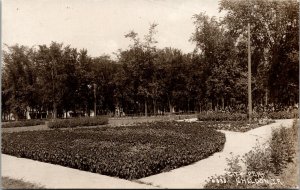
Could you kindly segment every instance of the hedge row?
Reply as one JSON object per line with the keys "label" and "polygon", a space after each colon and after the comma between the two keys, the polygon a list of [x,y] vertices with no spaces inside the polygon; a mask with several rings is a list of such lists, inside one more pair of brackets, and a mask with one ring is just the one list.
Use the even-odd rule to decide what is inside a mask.
{"label": "hedge row", "polygon": [[263,122],[253,122],[250,124],[246,121],[207,121],[199,122],[199,125],[206,127],[212,128],[218,130],[225,130],[237,132],[246,132],[250,130],[254,129],[263,125],[265,125],[275,122],[271,120],[266,120]]}
{"label": "hedge row", "polygon": [[298,110],[293,110],[295,111],[289,112],[285,111],[273,112],[267,114],[267,117],[273,119],[293,119],[298,117]]}
{"label": "hedge row", "polygon": [[[239,113],[228,113],[216,112],[212,112],[210,113],[200,114],[197,116],[198,120],[203,121],[246,121],[247,119],[247,114]],[[273,112],[265,113],[257,114],[259,113],[254,113],[252,117],[255,119],[259,119],[267,117],[267,118],[272,119],[292,119],[298,117],[298,110],[296,110],[289,112],[285,111]]]}
{"label": "hedge row", "polygon": [[108,118],[106,117],[78,117],[80,118],[64,119],[59,119],[52,121],[48,122],[48,127],[51,128],[70,128],[88,126],[92,126],[103,125],[108,124]]}
{"label": "hedge row", "polygon": [[10,155],[32,159],[64,166],[127,179],[137,179],[152,175],[190,164],[205,158],[217,152],[222,150],[225,142],[225,134],[212,129],[199,126],[197,123],[161,122],[146,123],[135,126],[91,128],[70,130],[29,131],[25,132],[11,133],[4,133],[2,137],[2,152]]}
{"label": "hedge row", "polygon": [[247,114],[239,113],[230,113],[214,112],[210,112],[212,113],[200,114],[198,116],[198,120],[203,121],[242,121],[247,120]]}
{"label": "hedge row", "polygon": [[12,122],[2,123],[2,128],[6,128],[21,127],[31,126],[40,125],[44,125],[45,123],[45,121],[43,120],[24,120],[22,121],[16,121]]}

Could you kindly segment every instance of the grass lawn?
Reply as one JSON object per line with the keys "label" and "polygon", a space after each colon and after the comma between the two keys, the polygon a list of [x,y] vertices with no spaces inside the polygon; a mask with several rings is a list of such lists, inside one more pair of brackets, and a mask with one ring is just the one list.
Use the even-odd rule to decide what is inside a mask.
{"label": "grass lawn", "polygon": [[157,122],[153,123],[145,123],[134,126],[114,127],[109,127],[105,126],[98,128],[83,128],[63,130],[33,131],[6,133],[2,133],[2,152],[10,155],[32,159],[64,166],[127,179],[138,179],[193,163],[209,156],[214,153],[222,150],[225,142],[225,135],[211,128],[203,127],[196,123],[174,122]]}
{"label": "grass lawn", "polygon": [[44,188],[38,185],[27,182],[22,181],[24,180],[19,180],[13,179],[6,177],[1,177],[1,181],[2,185],[1,187],[4,189],[44,189]]}

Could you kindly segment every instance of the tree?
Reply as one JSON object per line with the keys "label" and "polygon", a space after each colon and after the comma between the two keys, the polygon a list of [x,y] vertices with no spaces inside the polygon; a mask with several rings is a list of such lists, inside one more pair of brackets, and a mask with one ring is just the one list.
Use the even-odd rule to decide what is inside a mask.
{"label": "tree", "polygon": [[224,19],[224,23],[233,37],[238,38],[242,38],[246,31],[245,27],[249,21],[251,27],[252,61],[252,67],[254,78],[258,91],[264,91],[266,95],[269,93],[272,102],[277,103],[282,103],[287,104],[290,100],[290,96],[298,98],[298,88],[299,83],[298,78],[298,59],[296,58],[299,51],[299,46],[297,42],[299,41],[299,17],[298,12],[299,2],[294,0],[280,1],[266,1],[254,0],[250,1],[242,0],[238,1],[224,0],[220,1],[220,10],[228,11]]}
{"label": "tree", "polygon": [[89,117],[90,115],[90,110],[92,109],[93,99],[93,95],[92,91],[93,85],[92,87],[94,80],[93,82],[92,65],[92,59],[88,54],[87,50],[85,49],[81,49],[78,54],[78,63],[76,66],[76,75],[78,82],[78,87],[76,91],[75,96],[77,100],[77,102],[76,102],[78,106],[81,110],[86,112]]}
{"label": "tree", "polygon": [[214,107],[219,108],[220,99],[223,110],[225,105],[229,105],[231,98],[237,98],[240,94],[239,92],[244,90],[244,81],[245,75],[244,65],[237,61],[238,58],[237,53],[237,48],[235,44],[235,39],[226,30],[214,17],[211,18],[203,13],[194,16],[195,21],[194,23],[196,27],[195,32],[192,36],[191,40],[195,42],[196,46],[199,50],[202,57],[202,66],[203,72],[202,79],[205,84],[204,88],[206,92],[205,96],[212,101]]}
{"label": "tree", "polygon": [[153,103],[155,103],[157,96],[157,81],[154,75],[152,75],[155,69],[155,65],[156,49],[155,44],[157,43],[154,37],[156,32],[156,28],[157,24],[151,24],[149,30],[148,34],[144,36],[144,40],[142,43],[138,37],[138,34],[132,31],[125,35],[125,37],[133,41],[133,45],[129,46],[129,50],[121,51],[120,54],[120,58],[119,62],[124,65],[124,70],[129,69],[132,73],[132,77],[130,82],[129,82],[134,89],[133,101],[135,101],[131,103],[135,104],[136,101],[139,106],[141,101],[143,101],[144,105],[145,116],[149,115],[148,114],[148,102],[151,97],[154,99]]}
{"label": "tree", "polygon": [[63,51],[63,44],[55,43],[57,42],[52,42],[49,48],[45,45],[40,45],[37,54],[36,62],[37,60],[39,67],[39,77],[38,79],[42,98],[42,102],[46,105],[47,109],[52,109],[52,115],[54,119],[57,117],[57,112],[58,108],[62,109],[62,103],[65,91],[66,93],[65,83],[64,83],[67,79],[67,75],[63,59],[64,52]]}
{"label": "tree", "polygon": [[92,79],[95,83],[97,86],[97,93],[96,91],[97,97],[97,104],[99,108],[103,114],[107,114],[109,112],[114,111],[114,99],[112,95],[114,92],[114,83],[113,83],[115,72],[116,74],[116,65],[114,61],[110,59],[110,57],[106,55],[102,55],[104,56],[97,57],[93,59],[92,60]]}
{"label": "tree", "polygon": [[78,91],[80,85],[79,82],[80,82],[76,71],[77,71],[78,67],[78,53],[76,48],[71,48],[69,45],[63,48],[61,64],[62,64],[60,70],[61,68],[60,74],[62,77],[60,82],[61,84],[60,85],[64,88],[62,93],[61,95],[60,108],[63,112],[67,112],[71,110],[76,114],[76,111],[82,107],[80,107],[80,103],[78,100],[76,95]]}
{"label": "tree", "polygon": [[185,95],[184,91],[186,87],[186,78],[185,74],[186,74],[187,65],[184,65],[184,58],[182,53],[180,50],[172,48],[166,48],[160,51],[158,60],[161,62],[163,69],[163,77],[159,78],[162,80],[163,94],[163,101],[167,103],[169,110],[170,113],[172,113],[175,105],[178,105],[182,98],[182,96],[186,96]]}
{"label": "tree", "polygon": [[35,89],[36,82],[35,67],[33,63],[33,57],[34,53],[32,49],[24,46],[15,45],[13,46],[7,46],[8,50],[3,52],[3,67],[2,74],[3,72],[2,81],[2,96],[4,101],[3,103],[4,107],[2,107],[4,113],[8,113],[12,112],[17,120],[25,118],[26,112],[31,111],[27,108],[36,106],[36,87]]}

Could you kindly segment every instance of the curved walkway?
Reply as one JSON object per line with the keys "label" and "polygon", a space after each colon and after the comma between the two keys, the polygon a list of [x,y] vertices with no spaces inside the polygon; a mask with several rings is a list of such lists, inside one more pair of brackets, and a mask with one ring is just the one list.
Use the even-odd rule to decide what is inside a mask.
{"label": "curved walkway", "polygon": [[231,152],[235,155],[242,155],[250,151],[257,141],[260,143],[264,143],[271,135],[272,128],[277,128],[281,126],[292,126],[293,120],[276,120],[276,123],[275,123],[251,130],[245,133],[223,131],[226,136],[226,142],[223,151],[215,154],[205,159],[188,166],[182,167],[168,172],[155,175],[140,179],[135,182],[117,178],[102,175],[65,167],[22,158],[19,158],[3,154],[1,156],[2,165],[1,169],[3,177],[9,177],[15,179],[20,179],[43,186],[46,188],[120,188],[141,188],[146,189],[159,187],[162,188],[203,188],[205,181],[211,176],[215,174],[222,174],[227,166],[226,162],[226,158],[229,158]]}
{"label": "curved walkway", "polygon": [[224,174],[227,166],[226,158],[231,158],[231,153],[236,156],[237,155],[241,156],[250,151],[257,143],[262,144],[266,142],[271,136],[273,129],[283,126],[288,127],[292,126],[293,120],[289,119],[290,120],[276,120],[276,123],[274,123],[254,129],[244,133],[236,132],[224,131],[226,138],[226,142],[224,148],[222,152],[216,153],[209,157],[205,159],[199,161],[191,165],[172,170],[172,171],[155,175],[140,179],[138,180],[143,182],[148,183],[159,186],[163,188],[203,188],[206,183],[206,180],[211,176]]}

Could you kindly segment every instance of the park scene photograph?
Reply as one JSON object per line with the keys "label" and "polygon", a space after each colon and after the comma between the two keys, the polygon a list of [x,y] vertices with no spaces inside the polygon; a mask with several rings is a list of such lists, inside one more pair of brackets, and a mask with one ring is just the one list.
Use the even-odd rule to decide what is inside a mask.
{"label": "park scene photograph", "polygon": [[2,12],[1,59],[1,188],[6,189],[215,189],[299,189],[299,146],[298,139],[299,117],[299,0],[76,0],[2,0],[1,5]]}

